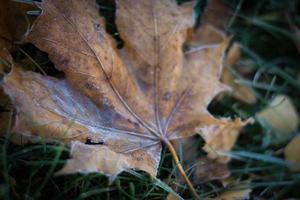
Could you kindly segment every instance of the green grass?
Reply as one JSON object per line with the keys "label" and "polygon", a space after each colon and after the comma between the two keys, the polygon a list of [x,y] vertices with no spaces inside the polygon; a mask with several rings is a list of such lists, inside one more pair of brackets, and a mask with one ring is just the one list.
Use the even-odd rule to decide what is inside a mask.
{"label": "green grass", "polygon": [[[100,174],[81,175],[77,174],[66,176],[54,176],[55,171],[62,167],[69,155],[69,150],[59,142],[50,144],[42,141],[38,144],[22,145],[16,145],[10,142],[10,134],[8,130],[6,137],[0,139],[1,159],[0,170],[1,174],[0,181],[0,199],[164,199],[170,191],[175,191],[184,198],[192,198],[187,187],[181,182],[170,154],[165,148],[163,152],[158,175],[159,180],[153,179],[143,172],[135,171],[125,172],[118,176],[114,182],[110,185],[106,177]],[[294,24],[300,27],[299,3],[295,0],[258,0],[246,1],[240,0],[230,1],[225,1],[233,10],[232,18],[226,26],[226,30],[233,35],[233,39],[241,43],[243,51],[243,62],[248,61],[244,68],[249,68],[251,72],[248,77],[242,77],[234,70],[233,73],[241,83],[251,86],[255,91],[258,101],[255,105],[246,105],[230,97],[226,97],[221,101],[215,101],[210,104],[209,109],[215,116],[240,116],[244,118],[253,117],[255,113],[267,105],[275,94],[284,93],[290,97],[299,111],[300,107],[300,57],[295,44],[295,40],[299,40],[290,30],[285,14],[289,13]],[[270,142],[269,129],[258,122],[244,128],[234,149],[227,154],[233,158],[230,167],[233,177],[242,180],[252,179],[251,185],[252,191],[251,198],[274,199],[295,198],[300,200],[300,173],[291,173],[288,169],[289,164],[283,158],[281,151],[285,146],[287,142],[280,143],[275,145]],[[47,74],[59,77],[64,76],[53,68],[53,64],[47,59],[47,55],[35,49],[32,45],[27,44],[20,47],[14,54],[15,59],[27,67],[40,71],[38,68],[42,68]],[[213,198],[225,190],[219,181],[211,181],[197,185],[198,191],[202,198]],[[114,10],[113,6],[99,1],[106,16],[110,21],[107,27],[110,33],[115,35],[121,47],[122,42],[117,34],[113,23],[114,18],[113,14]],[[201,149],[203,141],[197,136],[199,155],[204,154]],[[203,4],[201,0],[197,8],[200,14]],[[24,58],[28,57],[35,62],[24,62]],[[186,163],[187,167],[192,163]]]}

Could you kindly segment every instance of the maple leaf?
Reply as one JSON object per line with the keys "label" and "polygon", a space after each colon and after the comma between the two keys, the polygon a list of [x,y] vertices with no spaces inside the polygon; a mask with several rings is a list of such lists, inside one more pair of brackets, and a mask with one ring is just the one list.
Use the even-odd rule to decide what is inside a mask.
{"label": "maple leaf", "polygon": [[[224,83],[228,85],[232,88],[232,96],[237,99],[245,103],[250,104],[254,104],[256,101],[256,97],[254,92],[252,88],[248,86],[237,83],[235,78],[231,72],[230,70],[234,69],[235,65],[241,57],[241,48],[239,44],[238,43],[234,43],[231,47],[228,52],[224,70],[223,73],[222,78],[221,78],[223,82]],[[220,97],[222,96],[221,94]]]}
{"label": "maple leaf", "polygon": [[[209,0],[206,8],[201,17],[201,26],[197,28],[189,31],[187,43],[190,51],[192,52],[201,49],[205,46],[212,46],[217,45],[228,37],[226,31],[226,26],[230,26],[232,22],[231,15],[231,9],[225,5],[223,1],[219,0]],[[231,96],[245,103],[252,104],[256,103],[256,98],[254,93],[251,87],[240,84],[235,82],[235,78],[231,72],[234,68],[236,64],[241,58],[241,48],[239,43],[235,42],[228,48],[228,52],[224,61],[224,65],[225,65],[221,79],[223,83],[231,87]],[[224,94],[218,96],[218,99],[223,99]]]}
{"label": "maple leaf", "polygon": [[250,118],[249,119],[245,121],[241,121],[240,119],[236,119],[235,121],[226,123],[227,124],[219,125],[212,125],[203,129],[199,127],[199,133],[205,141],[206,143],[203,148],[207,153],[207,157],[213,160],[216,160],[217,162],[225,164],[229,162],[231,158],[227,156],[221,155],[218,154],[221,152],[227,152],[231,150],[236,142],[242,128],[248,124],[252,124],[254,123],[254,119]]}
{"label": "maple leaf", "polygon": [[[230,160],[230,157],[221,155],[221,152],[227,152],[231,150],[235,144],[242,128],[248,124],[253,123],[252,118],[242,122],[239,118],[234,121],[223,124],[217,124],[206,126],[202,129],[201,126],[198,130],[205,143],[203,150],[207,152],[207,158],[195,158],[197,150],[190,147],[195,146],[191,140],[182,140],[179,142],[189,150],[185,152],[184,160],[198,160],[203,164],[200,164],[195,167],[194,182],[202,182],[217,179],[222,179],[230,174],[227,164]],[[205,48],[212,48],[227,40],[225,29],[225,25],[228,24],[231,10],[220,0],[210,0],[201,16],[200,26],[188,31],[187,46],[187,53],[196,52]],[[250,88],[236,84],[233,77],[228,68],[234,65],[240,59],[241,55],[240,47],[237,43],[233,43],[227,50],[223,64],[225,67],[222,74],[221,80],[232,88],[231,91],[233,96],[248,103],[253,102],[253,97]],[[218,100],[224,95],[218,95]]]}
{"label": "maple leaf", "polygon": [[122,171],[132,168],[146,171],[152,176],[156,176],[162,145],[166,145],[172,154],[178,168],[195,195],[197,195],[185,173],[170,141],[194,135],[196,128],[208,128],[212,125],[229,123],[228,120],[217,120],[207,110],[207,106],[216,95],[228,88],[219,81],[222,71],[222,59],[228,42],[226,38],[214,45],[206,45],[194,51],[183,52],[182,47],[186,41],[188,32],[194,24],[192,11],[195,2],[177,5],[175,0],[153,1],[127,0],[117,1],[116,22],[120,35],[124,42],[124,46],[121,50],[116,48],[115,42],[105,30],[105,22],[100,15],[95,1],[80,0],[76,1],[68,0],[46,0],[37,5],[42,9],[42,13],[37,19],[24,41],[32,43],[47,54],[58,70],[64,71],[65,79],[58,79],[32,72],[21,70],[8,55],[1,57],[12,65],[12,70],[4,79],[2,85],[4,90],[10,97],[17,111],[14,132],[30,136],[34,135],[58,139],[71,144],[71,158],[59,173],[90,172],[101,172],[113,178]]}

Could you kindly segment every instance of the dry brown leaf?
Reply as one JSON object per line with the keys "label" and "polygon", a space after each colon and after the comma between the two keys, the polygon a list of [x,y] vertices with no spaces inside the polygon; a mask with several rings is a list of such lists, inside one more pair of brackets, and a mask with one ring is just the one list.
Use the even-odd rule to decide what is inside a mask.
{"label": "dry brown leaf", "polygon": [[240,133],[240,131],[245,125],[249,123],[253,123],[253,119],[249,119],[243,122],[239,119],[237,119],[230,123],[223,125],[213,125],[207,128],[203,129],[199,129],[199,134],[202,136],[206,143],[202,150],[207,151],[207,158],[201,158],[199,159],[201,163],[197,165],[195,171],[193,179],[197,183],[213,180],[222,180],[230,176],[230,171],[227,165],[227,163],[232,159],[228,156],[220,155],[220,153],[224,151],[226,152],[231,150],[235,144],[238,137]]}
{"label": "dry brown leaf", "polygon": [[[181,158],[183,162],[184,163],[188,164],[187,168],[193,168],[192,179],[195,184],[201,183],[213,180],[222,180],[230,175],[230,171],[227,165],[228,164],[221,163],[216,160],[213,160],[206,157],[200,156],[199,155],[199,151],[198,146],[199,140],[196,139],[198,138],[191,137],[189,138],[177,140],[172,142],[177,152],[182,153],[180,154],[185,155]],[[184,181],[181,178],[182,182]]]}
{"label": "dry brown leaf", "polygon": [[291,171],[300,171],[300,135],[298,135],[292,139],[285,148],[284,151],[285,159],[292,163],[290,167]]}
{"label": "dry brown leaf", "polygon": [[245,200],[250,199],[250,194],[252,190],[251,188],[250,181],[245,181],[241,182],[236,182],[234,186],[229,189],[221,194],[221,195],[216,198],[218,200]]}
{"label": "dry brown leaf", "polygon": [[234,43],[230,49],[229,50],[225,60],[225,66],[226,66],[223,71],[222,77],[222,81],[227,85],[231,86],[232,90],[232,94],[231,95],[235,98],[241,101],[249,104],[253,104],[256,103],[256,97],[251,87],[244,85],[235,82],[235,78],[231,73],[229,68],[233,68],[239,59],[240,59],[241,55],[240,45],[238,43]]}
{"label": "dry brown leaf", "polygon": [[[187,54],[196,52],[211,48],[215,48],[219,43],[227,39],[226,33],[223,31],[226,23],[230,16],[230,11],[226,5],[220,0],[211,0],[207,2],[207,6],[201,17],[200,26],[195,29],[188,29],[188,37],[186,43],[188,49],[186,52]],[[229,175],[230,173],[226,165],[214,160],[210,160],[206,158],[198,158],[203,164],[196,165],[195,169],[194,178],[194,182],[200,182],[217,179],[221,179]],[[183,159],[187,161],[191,160],[196,157],[197,153],[191,153],[189,152],[194,151],[195,147],[193,143],[193,139],[189,139],[191,140],[180,141],[180,143],[183,147],[184,153],[186,155]],[[213,131],[211,127],[205,127],[206,132],[209,136],[209,131]],[[209,173],[209,171],[213,171],[215,173]],[[217,141],[213,141],[214,144]]]}
{"label": "dry brown leaf", "polygon": [[[72,0],[46,0],[38,5],[43,11],[34,24],[25,41],[30,42],[47,53],[57,68],[65,73],[66,79],[58,79],[22,70],[10,61],[13,68],[3,81],[3,87],[14,103],[17,113],[14,131],[18,133],[54,138],[70,142],[73,155],[61,173],[83,172],[102,172],[113,177],[122,171],[131,168],[143,170],[155,177],[160,159],[161,145],[166,144],[172,153],[180,171],[183,171],[179,164],[170,141],[194,135],[196,128],[209,129],[214,124],[236,123],[215,119],[207,110],[207,106],[217,94],[228,88],[219,81],[222,70],[222,58],[228,43],[226,38],[211,46],[191,52],[183,52],[182,47],[187,37],[187,30],[193,26],[192,13],[194,2],[178,6],[174,0],[156,1],[127,0],[117,1],[116,22],[121,37],[126,45],[121,49],[116,49],[114,40],[106,33],[104,20],[99,15],[95,1],[78,0],[75,4]],[[99,144],[93,147],[83,143],[87,141]],[[105,160],[105,153],[112,155],[113,160]],[[113,165],[120,162],[118,166]]]}
{"label": "dry brown leaf", "polygon": [[174,195],[173,193],[169,193],[166,199],[167,200],[184,200],[178,196]]}
{"label": "dry brown leaf", "polygon": [[236,119],[235,121],[221,125],[213,125],[209,127],[204,129],[200,128],[198,133],[202,136],[206,143],[204,147],[202,148],[208,153],[207,157],[211,159],[216,160],[220,163],[227,163],[230,161],[230,157],[226,156],[223,156],[218,153],[222,152],[226,152],[231,150],[235,143],[239,135],[240,131],[245,125],[249,123],[253,123],[253,119],[249,119],[243,122],[239,119]]}
{"label": "dry brown leaf", "polygon": [[201,156],[199,156],[199,151],[198,146],[199,140],[196,139],[198,138],[191,137],[190,138],[182,139],[174,141],[173,142],[173,143],[176,148],[177,152],[181,153],[183,155],[181,159],[182,159],[183,163],[187,163],[189,168],[193,167],[193,172],[192,177],[193,183],[197,184],[213,180],[222,180],[230,175],[230,171],[227,165],[228,164],[221,163],[216,160]]}
{"label": "dry brown leaf", "polygon": [[[213,180],[222,180],[230,175],[230,171],[227,164],[230,160],[230,156],[224,156],[220,155],[221,152],[225,151],[230,151],[235,144],[241,130],[245,125],[249,123],[253,123],[253,119],[249,119],[243,122],[238,119],[233,122],[229,123],[225,125],[213,125],[203,130],[199,129],[200,135],[205,139],[206,145],[202,148],[208,153],[206,158],[202,157],[198,159],[199,164],[195,165],[195,170],[193,176],[194,183],[199,183],[208,181]],[[179,141],[185,155],[183,160],[186,161],[196,160],[197,152],[194,138],[189,138],[191,139],[179,140]]]}
{"label": "dry brown leaf", "polygon": [[274,98],[266,108],[261,111],[256,115],[259,120],[264,124],[272,129],[272,138],[271,138],[274,143],[281,142],[290,139],[293,134],[292,133],[297,130],[298,125],[299,121],[299,116],[295,107],[293,103],[288,96],[284,95],[278,95],[274,97]]}
{"label": "dry brown leaf", "polygon": [[193,182],[196,183],[202,183],[208,181],[214,180],[218,180],[226,178],[230,175],[230,171],[227,165],[227,164],[220,163],[214,160],[212,160],[208,158],[201,158],[199,159],[199,163],[196,167],[193,178]]}
{"label": "dry brown leaf", "polygon": [[[187,163],[189,168],[193,168],[192,178],[193,182],[193,183],[197,184],[213,180],[222,180],[230,175],[230,171],[226,163],[221,163],[216,160],[201,156],[199,156],[199,151],[198,146],[199,140],[193,137],[190,138],[177,140],[176,141],[172,141],[173,144],[176,148],[177,152],[182,153],[182,158],[183,163]],[[182,183],[185,180],[181,179]]]}
{"label": "dry brown leaf", "polygon": [[[189,48],[188,52],[192,52],[204,48],[212,47],[213,46],[226,38],[225,25],[230,17],[230,9],[220,0],[212,0],[208,1],[208,5],[206,10],[201,18],[201,26],[194,31],[190,30],[188,39],[187,44]],[[235,98],[246,103],[251,104],[256,103],[256,98],[253,91],[250,87],[236,83],[234,77],[228,68],[233,68],[241,56],[241,52],[240,47],[238,43],[234,43],[230,48],[226,57],[224,61],[225,66],[222,76],[222,81],[233,89],[231,95]],[[222,96],[219,97],[222,98]]]}

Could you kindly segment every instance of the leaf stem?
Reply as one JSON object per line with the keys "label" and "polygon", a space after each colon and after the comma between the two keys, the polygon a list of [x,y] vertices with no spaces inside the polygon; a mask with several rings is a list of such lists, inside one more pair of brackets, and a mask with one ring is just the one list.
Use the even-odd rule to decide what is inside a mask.
{"label": "leaf stem", "polygon": [[173,158],[180,173],[182,177],[183,177],[187,184],[194,197],[197,199],[201,199],[200,198],[195,189],[193,185],[188,177],[185,172],[180,162],[175,149],[174,148],[171,142],[167,140],[164,141],[164,142],[167,146],[169,150],[170,151]]}

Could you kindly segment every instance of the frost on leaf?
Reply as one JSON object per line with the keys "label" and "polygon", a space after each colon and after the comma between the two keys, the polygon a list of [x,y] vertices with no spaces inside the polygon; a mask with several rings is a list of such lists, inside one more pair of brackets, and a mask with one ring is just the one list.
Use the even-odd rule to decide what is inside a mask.
{"label": "frost on leaf", "polygon": [[[162,144],[169,144],[169,141],[194,135],[196,128],[203,128],[219,124],[225,124],[229,121],[215,119],[207,110],[207,106],[215,96],[227,88],[219,81],[222,70],[222,58],[228,43],[226,38],[211,45],[205,45],[194,52],[184,52],[182,48],[187,39],[187,32],[194,26],[192,10],[195,2],[178,6],[174,0],[154,0],[150,1],[130,0],[117,1],[116,22],[121,37],[124,41],[124,48],[116,49],[115,42],[105,30],[105,21],[101,18],[95,1],[89,0],[46,0],[39,4],[42,14],[37,19],[24,41],[32,43],[47,54],[58,70],[64,71],[65,79],[59,79],[23,70],[6,57],[13,70],[3,79],[2,87],[11,99],[17,112],[14,132],[25,135],[58,139],[71,144],[71,158],[60,173],[85,172],[101,172],[113,177],[122,171],[132,168],[143,170],[154,176],[157,172]],[[92,141],[95,145],[90,145],[88,141]]]}

